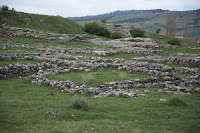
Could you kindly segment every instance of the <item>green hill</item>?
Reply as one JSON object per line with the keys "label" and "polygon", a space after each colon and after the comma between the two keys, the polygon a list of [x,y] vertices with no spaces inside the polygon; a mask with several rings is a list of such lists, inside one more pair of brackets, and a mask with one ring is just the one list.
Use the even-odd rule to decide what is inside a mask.
{"label": "green hill", "polygon": [[[83,25],[91,21],[97,21],[102,19],[103,18],[107,19],[107,21],[112,22],[116,24],[121,23],[132,23],[136,26],[134,27],[153,33],[155,33],[156,29],[159,28],[161,29],[161,32],[165,32],[166,28],[166,19],[169,12],[169,10],[165,10],[158,9],[154,10],[132,10],[122,11],[118,11],[111,13],[93,16],[78,17],[70,18],[69,19],[74,21],[81,25]],[[177,25],[176,29],[177,33],[182,34],[184,33],[185,25],[186,24],[188,25],[189,31],[195,39],[200,37],[200,9],[197,10],[187,11],[173,11],[176,17],[176,21]]]}
{"label": "green hill", "polygon": [[71,34],[79,34],[84,33],[81,26],[68,19],[64,18],[63,18],[60,16],[52,16],[33,14],[25,13],[21,12],[7,11],[0,11],[0,25],[5,24],[12,27],[28,28],[35,29],[43,31],[58,33],[58,32],[62,33]]}

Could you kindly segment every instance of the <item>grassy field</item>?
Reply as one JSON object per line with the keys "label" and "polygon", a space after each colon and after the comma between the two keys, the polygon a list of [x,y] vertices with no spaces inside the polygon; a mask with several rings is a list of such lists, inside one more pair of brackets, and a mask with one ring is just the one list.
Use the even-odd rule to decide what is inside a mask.
{"label": "grassy field", "polygon": [[200,52],[199,53],[200,49],[195,49],[181,48],[162,48],[161,50],[165,51],[163,52],[176,53],[184,53],[195,54],[199,54]]}
{"label": "grassy field", "polygon": [[133,99],[131,98],[126,99],[113,97],[103,98],[94,98],[91,96],[84,96],[89,104],[90,108],[88,111],[76,109],[72,108],[70,101],[72,96],[67,93],[61,93],[58,91],[54,90],[42,85],[32,84],[28,83],[26,79],[22,78],[12,78],[10,79],[6,79],[0,80],[0,96],[0,131],[5,133],[8,132],[35,132],[39,133],[48,132],[74,132],[84,132],[82,133],[91,132],[100,132],[98,133],[107,132],[134,132],[138,133],[145,132],[152,132],[189,133],[187,132],[196,133],[200,131],[200,103],[199,105],[200,99],[199,95],[183,95],[179,97],[186,102],[187,106],[173,106],[160,102],[160,98],[170,99],[172,96],[161,93],[147,94],[147,97]]}
{"label": "grassy field", "polygon": [[139,57],[137,56],[136,56],[133,54],[117,54],[109,55],[105,56],[101,55],[85,54],[71,53],[67,53],[67,55],[77,56],[81,56],[96,57],[106,58],[110,59],[119,58],[127,60],[130,60],[135,57]]}
{"label": "grassy field", "polygon": [[[5,133],[28,133],[53,133],[86,133],[90,132],[99,133],[128,132],[139,133],[164,133],[198,133],[200,130],[200,94],[184,95],[169,95],[163,92],[146,93],[146,96],[138,98],[126,98],[116,97],[96,98],[90,95],[82,95],[75,93],[63,93],[48,86],[41,84],[32,84],[24,77],[20,78],[0,79],[0,132]],[[91,72],[74,72],[48,76],[49,79],[64,80],[70,79],[79,85],[84,83],[89,86],[96,87],[106,82],[117,81],[136,78],[148,78],[150,75],[130,73],[125,71],[117,70],[103,70],[105,71]],[[12,26],[17,26],[21,27],[34,28],[41,30],[48,30],[56,33],[60,25],[61,26],[68,26],[63,18],[54,15],[55,21],[48,17],[41,15],[29,15],[24,13],[2,12],[0,14],[7,15],[6,19],[8,19],[7,23]],[[109,49],[108,47],[100,46],[89,43],[78,43],[76,42],[60,43],[56,41],[48,41],[23,38],[16,38],[0,37],[0,39],[3,43],[14,44],[18,43],[27,44],[31,46],[38,46],[56,48],[60,48],[61,49],[65,47],[74,48],[86,48]],[[85,98],[90,108],[87,110],[72,108],[71,100],[75,96]],[[125,54],[102,56],[87,54],[69,54],[76,56],[80,55],[83,56],[109,58],[122,58],[128,60],[137,56],[133,54]],[[182,48],[179,49],[171,48],[172,49],[165,48],[161,49],[166,52],[173,53],[181,52],[186,53],[195,53],[199,54],[199,50]],[[16,63],[23,64],[32,63],[30,64],[40,63],[40,61],[26,60],[28,61],[16,60],[10,61],[0,61],[0,66],[5,66]],[[27,52],[35,52],[31,49],[24,49],[12,48],[11,50],[7,49],[0,49],[0,54],[4,53]],[[73,28],[75,31],[68,29],[64,29],[66,33],[80,33],[79,27]],[[136,90],[144,91],[146,90],[156,91],[162,88],[137,88]],[[200,47],[196,43],[188,42],[186,43],[192,47]],[[170,38],[166,37],[160,39],[165,45]],[[151,38],[159,39],[159,35],[149,33]],[[174,98],[178,99],[184,103],[175,105]],[[27,20],[28,16],[31,21],[29,26],[24,24]],[[39,24],[41,20],[47,22],[47,26]],[[21,15],[15,22],[13,13],[17,16]],[[160,101],[161,98],[170,101],[166,103]],[[170,65],[174,67],[182,67],[179,65]],[[50,21],[57,29],[50,25]],[[100,38],[104,40],[111,40],[107,38]],[[185,75],[181,73],[175,73],[178,75]],[[30,34],[34,36],[39,34]],[[48,26],[52,28],[47,29]],[[4,22],[0,21],[0,24]],[[168,56],[163,54],[162,56]],[[59,23],[56,22],[58,19]]]}
{"label": "grassy field", "polygon": [[29,60],[13,60],[9,61],[0,61],[0,66],[6,66],[10,64],[18,64],[16,63],[21,64],[28,64],[28,63],[32,64],[41,63],[41,61]]}
{"label": "grassy field", "polygon": [[76,34],[80,34],[84,33],[81,26],[77,24],[74,22],[62,17],[58,16],[51,16],[34,14],[30,14],[21,12],[5,11],[0,11],[0,25],[5,24],[12,27],[28,28],[51,32],[58,33],[60,32],[65,33]]}
{"label": "grassy field", "polygon": [[25,44],[29,44],[30,46],[34,46],[49,47],[54,47],[52,48],[58,47],[56,48],[64,47],[79,48],[89,47],[92,48],[104,48],[104,46],[96,45],[95,45],[91,43],[87,43],[73,42],[60,43],[56,41],[49,41],[36,39],[24,38],[12,37],[14,38],[4,37],[0,37],[0,41],[1,40],[5,43],[13,44],[20,43]]}
{"label": "grassy field", "polygon": [[[167,44],[168,41],[174,38],[172,37],[159,35],[154,33],[150,33],[148,32],[146,33],[150,35],[148,38],[150,37],[151,38],[160,40],[164,45]],[[186,44],[191,47],[198,48],[200,48],[200,45],[198,43],[189,41],[183,39],[179,39],[181,42],[181,44]],[[161,37],[163,38],[160,38]]]}
{"label": "grassy field", "polygon": [[2,49],[0,47],[0,54],[4,54],[13,53],[23,53],[30,52],[28,53],[33,52],[35,51],[32,49],[24,49],[16,48]]}
{"label": "grassy field", "polygon": [[[111,82],[125,80],[136,78],[147,78],[151,76],[144,74],[129,73],[125,71],[115,70],[105,70],[107,71],[90,72],[76,72],[63,74],[55,75],[51,75],[46,77],[49,79],[62,80],[64,81],[69,80],[73,81],[80,86],[84,84],[85,84],[92,87],[99,87],[97,86],[101,85],[106,82]],[[89,80],[91,81],[86,81]]]}

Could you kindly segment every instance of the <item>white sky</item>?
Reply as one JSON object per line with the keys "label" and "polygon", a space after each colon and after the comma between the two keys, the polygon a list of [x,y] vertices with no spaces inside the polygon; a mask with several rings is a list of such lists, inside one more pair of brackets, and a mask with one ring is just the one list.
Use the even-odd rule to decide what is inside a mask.
{"label": "white sky", "polygon": [[0,0],[0,5],[7,5],[11,8],[15,8],[18,11],[26,12],[30,13],[34,13],[50,15],[59,15],[65,17],[75,17],[80,16],[95,15],[112,12],[118,10],[129,10],[136,9],[134,10],[149,9],[159,9],[180,10],[188,10],[199,9],[200,7],[200,0]]}

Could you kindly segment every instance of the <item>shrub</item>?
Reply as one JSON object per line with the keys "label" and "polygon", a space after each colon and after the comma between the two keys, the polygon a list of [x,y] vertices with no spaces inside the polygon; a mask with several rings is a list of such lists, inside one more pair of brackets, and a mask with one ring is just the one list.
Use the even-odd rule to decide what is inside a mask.
{"label": "shrub", "polygon": [[63,31],[60,29],[58,29],[58,33],[61,34],[63,34]]}
{"label": "shrub", "polygon": [[46,112],[45,117],[49,119],[50,118],[55,118],[57,116],[57,112],[55,111],[49,110],[51,111]]}
{"label": "shrub", "polygon": [[8,35],[12,34],[12,32],[5,30],[0,30],[0,35]]}
{"label": "shrub", "polygon": [[81,97],[73,96],[71,100],[71,105],[73,108],[80,109],[89,110],[90,107],[89,106],[85,98],[83,97]]}
{"label": "shrub", "polygon": [[99,36],[110,37],[111,32],[107,29],[105,27],[101,26],[94,22],[93,23],[89,23],[84,25],[84,31],[89,33],[92,34]]}
{"label": "shrub", "polygon": [[185,106],[188,105],[184,102],[186,101],[184,101],[178,97],[173,97],[167,101],[166,104],[172,106]]}
{"label": "shrub", "polygon": [[5,11],[9,10],[9,7],[6,5],[2,5],[1,7],[1,11]]}
{"label": "shrub", "polygon": [[157,30],[156,28],[156,33],[159,34],[161,29],[159,27]]}
{"label": "shrub", "polygon": [[130,32],[133,37],[144,37],[144,31],[143,30],[135,29],[136,30],[131,30]]}
{"label": "shrub", "polygon": [[120,71],[119,76],[121,80],[125,80],[127,77],[127,76],[126,72],[121,72]]}
{"label": "shrub", "polygon": [[111,34],[111,38],[116,39],[123,38],[123,35],[119,32],[114,32]]}
{"label": "shrub", "polygon": [[105,19],[101,19],[102,24],[103,23],[106,23],[108,21]]}
{"label": "shrub", "polygon": [[181,43],[179,39],[175,38],[168,41],[168,43],[172,45],[181,45]]}
{"label": "shrub", "polygon": [[94,79],[93,75],[89,74],[91,75],[83,76],[83,80],[84,84],[88,85],[89,84],[93,83],[95,81],[95,77]]}

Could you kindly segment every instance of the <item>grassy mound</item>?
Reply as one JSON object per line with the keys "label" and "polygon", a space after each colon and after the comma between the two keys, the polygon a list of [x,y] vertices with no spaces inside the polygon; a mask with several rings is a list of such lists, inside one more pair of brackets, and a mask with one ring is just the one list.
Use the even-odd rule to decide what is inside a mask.
{"label": "grassy mound", "polygon": [[33,14],[25,13],[21,12],[5,11],[0,11],[0,25],[5,24],[12,27],[28,28],[51,32],[57,33],[76,34],[80,34],[85,32],[82,29],[82,27],[74,22],[62,17],[58,16],[52,16]]}

